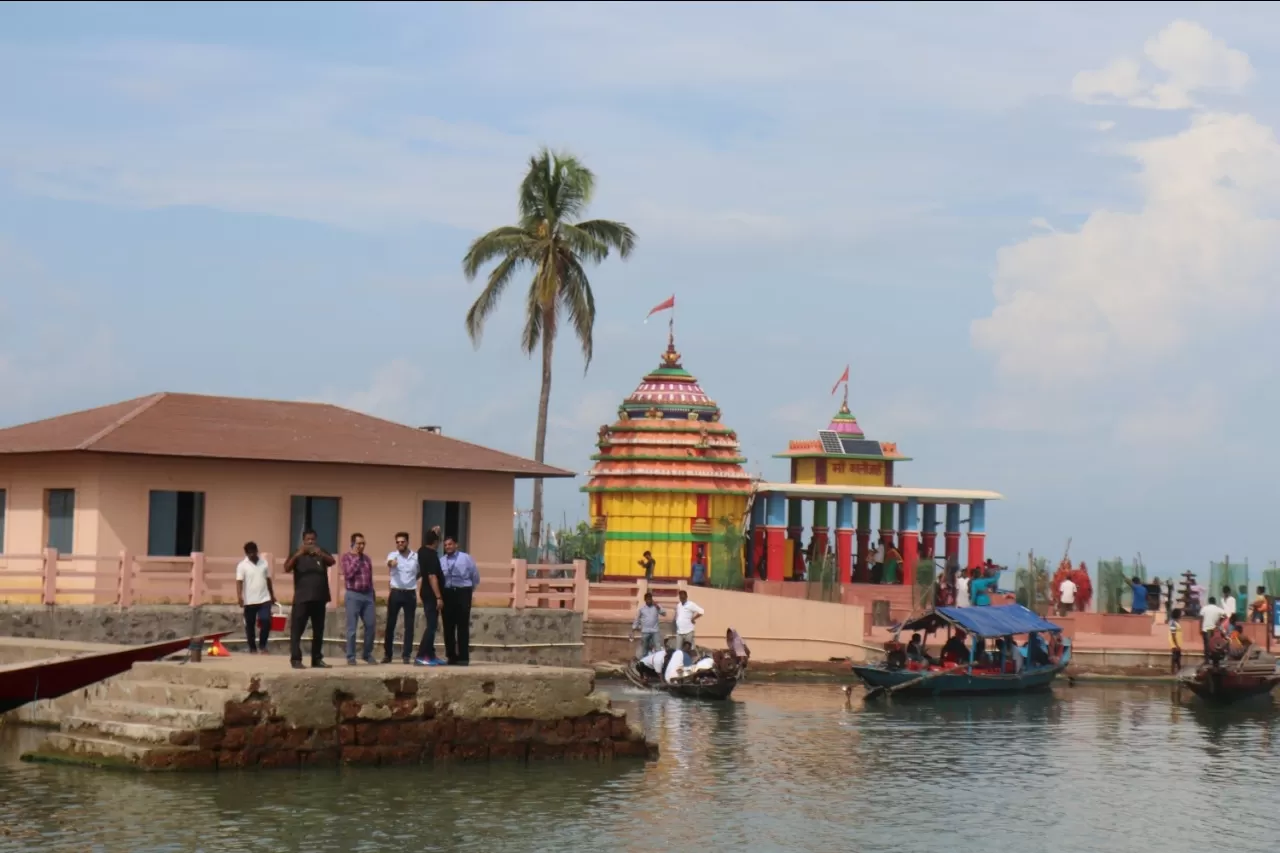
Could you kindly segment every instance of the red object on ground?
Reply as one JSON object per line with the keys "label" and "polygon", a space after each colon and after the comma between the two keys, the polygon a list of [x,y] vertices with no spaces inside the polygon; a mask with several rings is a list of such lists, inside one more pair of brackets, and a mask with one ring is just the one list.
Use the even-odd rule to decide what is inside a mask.
{"label": "red object on ground", "polygon": [[283,631],[286,627],[287,619],[286,615],[282,613],[273,613],[271,620],[271,630],[277,632]]}

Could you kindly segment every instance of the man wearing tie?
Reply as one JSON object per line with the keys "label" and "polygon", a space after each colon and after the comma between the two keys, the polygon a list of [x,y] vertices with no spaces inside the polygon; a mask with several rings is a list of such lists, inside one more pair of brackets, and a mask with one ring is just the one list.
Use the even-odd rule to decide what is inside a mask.
{"label": "man wearing tie", "polygon": [[452,537],[446,537],[444,541],[445,556],[442,560],[442,571],[445,583],[443,616],[446,656],[448,665],[466,666],[469,662],[469,633],[470,615],[473,593],[479,582],[478,568],[471,556],[459,550],[456,540]]}

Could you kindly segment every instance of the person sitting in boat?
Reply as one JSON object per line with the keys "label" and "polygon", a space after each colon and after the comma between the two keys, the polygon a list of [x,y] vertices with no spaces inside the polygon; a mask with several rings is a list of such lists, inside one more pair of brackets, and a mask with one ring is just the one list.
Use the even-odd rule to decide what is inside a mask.
{"label": "person sitting in boat", "polygon": [[1009,635],[1003,637],[1000,644],[1001,662],[1001,668],[1003,672],[1016,674],[1022,670],[1024,661],[1022,651],[1013,636]]}
{"label": "person sitting in boat", "polygon": [[681,649],[672,652],[666,663],[663,673],[664,681],[670,683],[683,675],[685,669],[691,666],[693,662],[692,651],[692,643],[685,641]]}
{"label": "person sitting in boat", "polygon": [[1052,662],[1048,647],[1043,636],[1039,633],[1034,633],[1029,636],[1027,644],[1027,661],[1030,667],[1050,666]]}
{"label": "person sitting in boat", "polygon": [[921,634],[917,632],[912,634],[911,638],[906,648],[906,661],[923,664],[934,665],[938,662],[925,651],[925,647]]}
{"label": "person sitting in boat", "polygon": [[728,628],[726,634],[726,638],[727,648],[734,659],[740,664],[745,666],[750,658],[750,650],[738,632],[732,628]]}
{"label": "person sitting in boat", "polygon": [[1230,660],[1242,660],[1252,642],[1245,634],[1243,625],[1233,616],[1230,634],[1228,639],[1227,656]]}
{"label": "person sitting in boat", "polygon": [[666,665],[668,656],[672,653],[665,649],[660,648],[639,659],[638,666],[643,672],[646,669],[651,671],[656,676],[661,676]]}
{"label": "person sitting in boat", "polygon": [[940,659],[943,664],[961,664],[969,662],[970,653],[966,643],[967,635],[962,629],[957,628],[941,649]]}

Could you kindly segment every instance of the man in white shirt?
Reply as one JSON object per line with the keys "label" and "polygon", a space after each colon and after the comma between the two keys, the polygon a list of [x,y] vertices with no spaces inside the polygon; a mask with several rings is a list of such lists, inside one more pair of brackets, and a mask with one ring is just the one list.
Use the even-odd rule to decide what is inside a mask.
{"label": "man in white shirt", "polygon": [[1202,636],[1204,647],[1204,659],[1207,663],[1209,659],[1210,640],[1213,633],[1217,628],[1219,624],[1227,615],[1225,610],[1219,605],[1214,597],[1210,597],[1207,604],[1200,611],[1202,627]]}
{"label": "man in white shirt", "polygon": [[1061,583],[1059,589],[1059,615],[1064,616],[1074,609],[1074,605],[1077,591],[1077,586],[1073,580],[1069,577],[1065,577]]}
{"label": "man in white shirt", "polygon": [[259,554],[257,544],[251,541],[244,545],[245,558],[236,567],[236,587],[238,599],[243,611],[249,654],[267,653],[274,597],[269,564]]}
{"label": "man in white shirt", "polygon": [[387,556],[387,565],[390,570],[390,591],[388,597],[383,664],[390,664],[393,659],[394,639],[399,613],[404,611],[405,625],[402,646],[402,662],[410,665],[414,656],[414,631],[417,602],[417,591],[420,569],[417,553],[409,548],[409,533],[399,531],[395,536],[396,549]]}
{"label": "man in white shirt", "polygon": [[955,582],[956,590],[956,601],[955,603],[957,607],[967,607],[971,605],[969,585],[970,581],[965,570],[961,569],[957,571]]}
{"label": "man in white shirt", "polygon": [[685,669],[692,664],[691,642],[684,642],[681,647],[672,654],[664,673],[664,681],[670,682],[685,675]]}
{"label": "man in white shirt", "polygon": [[688,600],[687,591],[682,589],[678,594],[679,600],[675,614],[675,626],[677,634],[677,644],[681,647],[687,642],[691,647],[695,645],[695,623],[706,612],[698,605]]}

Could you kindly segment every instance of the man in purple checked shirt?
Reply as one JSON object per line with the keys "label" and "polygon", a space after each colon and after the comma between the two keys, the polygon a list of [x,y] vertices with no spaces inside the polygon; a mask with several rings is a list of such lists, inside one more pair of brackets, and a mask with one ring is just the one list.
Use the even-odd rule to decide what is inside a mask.
{"label": "man in purple checked shirt", "polygon": [[354,533],[351,537],[351,549],[342,555],[341,564],[345,587],[344,599],[346,618],[346,658],[349,665],[356,665],[356,639],[357,621],[362,622],[364,630],[362,659],[367,665],[375,662],[372,656],[375,638],[376,611],[372,577],[372,561],[365,552],[365,537],[360,533]]}

